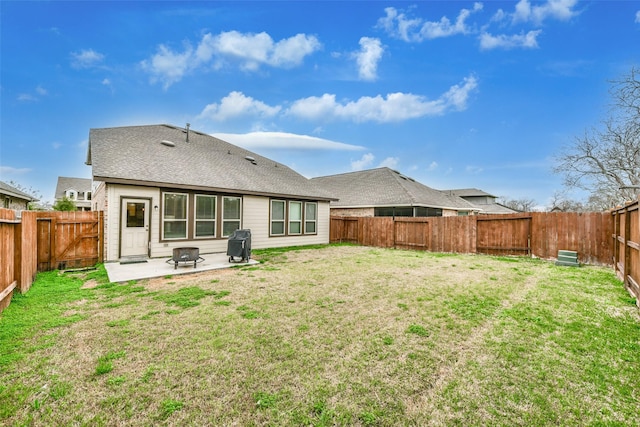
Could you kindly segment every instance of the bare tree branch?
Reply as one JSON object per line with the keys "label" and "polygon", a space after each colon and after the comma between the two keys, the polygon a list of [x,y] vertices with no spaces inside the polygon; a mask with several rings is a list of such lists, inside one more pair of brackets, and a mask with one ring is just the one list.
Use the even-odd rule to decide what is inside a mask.
{"label": "bare tree branch", "polygon": [[609,208],[637,197],[638,190],[627,188],[640,185],[640,69],[632,68],[629,74],[618,80],[613,81],[610,92],[613,99],[610,116],[603,121],[600,127],[585,131],[584,136],[576,137],[573,143],[556,157],[554,172],[563,175],[565,187],[582,189],[591,192],[589,206],[605,206]]}

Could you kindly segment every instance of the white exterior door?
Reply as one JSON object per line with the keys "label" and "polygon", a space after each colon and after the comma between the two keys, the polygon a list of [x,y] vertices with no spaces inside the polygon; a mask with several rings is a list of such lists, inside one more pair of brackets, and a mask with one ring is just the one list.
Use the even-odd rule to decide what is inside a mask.
{"label": "white exterior door", "polygon": [[121,257],[140,256],[148,256],[149,246],[149,224],[150,220],[149,215],[149,200],[142,199],[122,198],[121,215]]}

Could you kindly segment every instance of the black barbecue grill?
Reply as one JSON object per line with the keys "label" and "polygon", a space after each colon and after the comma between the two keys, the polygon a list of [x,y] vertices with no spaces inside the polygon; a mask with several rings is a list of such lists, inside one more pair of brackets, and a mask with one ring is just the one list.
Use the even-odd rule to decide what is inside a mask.
{"label": "black barbecue grill", "polygon": [[240,261],[246,261],[248,264],[251,254],[251,232],[248,228],[243,230],[235,230],[228,240],[228,245],[227,254],[229,257],[229,262],[234,262],[236,257],[240,258]]}

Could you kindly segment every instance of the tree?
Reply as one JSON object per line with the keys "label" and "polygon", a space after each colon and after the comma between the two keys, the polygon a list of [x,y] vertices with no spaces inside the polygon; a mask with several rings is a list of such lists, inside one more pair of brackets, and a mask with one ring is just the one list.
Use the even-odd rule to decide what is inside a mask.
{"label": "tree", "polygon": [[548,210],[551,211],[558,210],[564,212],[584,212],[592,210],[589,205],[582,202],[567,197],[567,195],[563,192],[555,192],[552,197],[550,203]]}
{"label": "tree", "polygon": [[589,204],[607,209],[637,198],[640,191],[640,68],[632,67],[629,74],[611,82],[610,94],[613,100],[609,117],[603,120],[600,127],[594,127],[575,139],[573,143],[557,156],[554,171],[564,176],[564,183],[567,188],[587,190],[590,194]]}
{"label": "tree", "polygon": [[54,205],[53,204],[53,209],[57,211],[76,211],[77,209],[76,202],[72,200],[65,196],[64,195],[63,199],[56,201]]}
{"label": "tree", "polygon": [[536,205],[536,201],[533,199],[528,199],[524,198],[520,199],[511,199],[506,197],[502,197],[497,201],[502,205],[514,210],[522,212],[529,212],[533,211]]}
{"label": "tree", "polygon": [[29,202],[28,207],[29,210],[38,210],[39,203],[43,198],[42,194],[37,190],[36,190],[31,187],[26,187],[12,180],[8,182],[8,184],[20,191],[31,196],[36,201]]}

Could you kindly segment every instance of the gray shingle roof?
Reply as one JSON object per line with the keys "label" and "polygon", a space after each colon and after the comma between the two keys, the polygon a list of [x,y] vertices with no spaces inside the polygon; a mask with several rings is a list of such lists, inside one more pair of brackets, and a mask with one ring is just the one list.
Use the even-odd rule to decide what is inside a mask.
{"label": "gray shingle roof", "polygon": [[192,130],[187,133],[185,129],[168,125],[139,126],[90,129],[87,163],[92,166],[92,173],[95,180],[101,181],[195,189],[246,194],[257,194],[308,199],[329,200],[333,197],[306,178],[284,165],[209,135]]}
{"label": "gray shingle roof", "polygon": [[92,180],[85,178],[62,177],[58,177],[55,195],[55,199],[62,199],[65,195],[66,190],[74,190],[80,192],[86,193],[92,191]]}
{"label": "gray shingle roof", "polygon": [[474,188],[466,188],[464,189],[458,189],[448,190],[446,191],[450,191],[455,195],[462,197],[488,196],[493,198],[497,197],[493,195],[482,190]]}
{"label": "gray shingle roof", "polygon": [[0,194],[2,194],[13,197],[18,199],[22,199],[28,201],[36,201],[39,200],[30,195],[18,189],[13,186],[2,181],[0,181]]}
{"label": "gray shingle roof", "polygon": [[501,204],[497,203],[492,203],[488,204],[484,204],[480,205],[481,204],[475,205],[481,209],[480,213],[485,214],[505,214],[518,213],[519,211],[509,208]]}
{"label": "gray shingle roof", "polygon": [[474,205],[457,196],[431,188],[416,181],[389,168],[380,168],[328,176],[311,178],[316,182],[338,197],[338,201],[330,203],[332,207],[416,206],[458,210],[479,210]]}
{"label": "gray shingle roof", "polygon": [[503,214],[516,213],[517,211],[495,202],[496,196],[479,189],[473,188],[468,188],[464,189],[460,189],[446,190],[453,194],[466,199],[466,200],[479,208],[481,213],[486,214]]}

